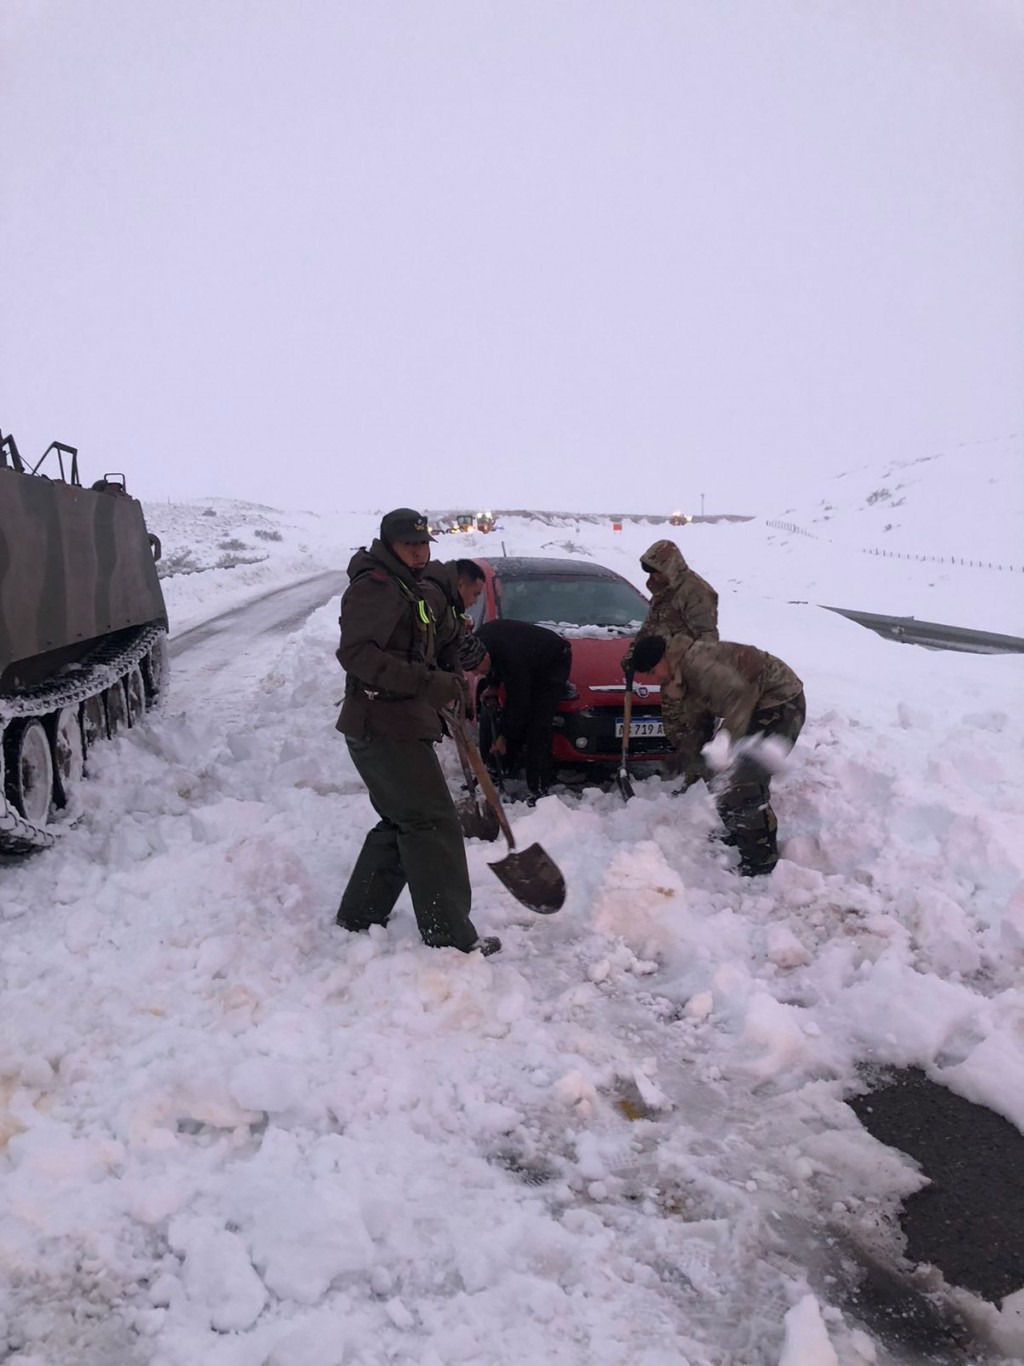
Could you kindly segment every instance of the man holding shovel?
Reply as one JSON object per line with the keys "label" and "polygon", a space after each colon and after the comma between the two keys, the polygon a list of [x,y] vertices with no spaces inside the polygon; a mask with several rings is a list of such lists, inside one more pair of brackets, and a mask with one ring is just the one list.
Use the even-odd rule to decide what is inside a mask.
{"label": "man holding shovel", "polygon": [[442,735],[441,710],[462,700],[465,688],[455,662],[438,653],[437,622],[421,580],[431,554],[428,521],[415,510],[400,507],[383,517],[378,539],[354,555],[348,567],[350,582],[341,600],[341,643],[336,655],[346,672],[345,696],[337,724],[380,820],[367,834],[336,913],[338,925],[356,933],[387,922],[402,890],[408,884],[421,937],[427,945],[490,955],[502,948],[498,938],[479,938],[470,918],[471,887],[458,815],[434,749]]}
{"label": "man holding shovel", "polygon": [[[716,778],[702,755],[691,766],[691,782],[701,777],[712,787],[718,812],[727,833],[723,841],[736,847],[740,855],[739,874],[750,877],[771,873],[778,861],[777,822],[770,800],[770,778],[782,753],[789,751],[801,732],[807,710],[801,679],[781,660],[750,645],[715,641],[689,641],[667,648],[664,638],[654,635],[637,642],[633,651],[633,667],[662,686],[664,697],[683,689],[707,712],[722,719],[722,726],[731,739],[728,768]],[[687,741],[669,732],[669,739]],[[771,736],[775,746],[764,743]]]}

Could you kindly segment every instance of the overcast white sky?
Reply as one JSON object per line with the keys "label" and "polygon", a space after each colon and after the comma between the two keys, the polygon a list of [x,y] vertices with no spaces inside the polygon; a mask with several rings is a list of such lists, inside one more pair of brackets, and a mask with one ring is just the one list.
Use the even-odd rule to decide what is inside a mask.
{"label": "overcast white sky", "polygon": [[0,424],[31,457],[55,437],[79,445],[87,476],[122,468],[140,497],[234,495],[285,506],[375,508],[399,503],[642,511],[682,508],[772,513],[798,484],[877,457],[920,455],[1022,430],[1024,358],[1024,6],[1015,0],[662,0],[340,3],[277,0],[2,0],[0,89]]}

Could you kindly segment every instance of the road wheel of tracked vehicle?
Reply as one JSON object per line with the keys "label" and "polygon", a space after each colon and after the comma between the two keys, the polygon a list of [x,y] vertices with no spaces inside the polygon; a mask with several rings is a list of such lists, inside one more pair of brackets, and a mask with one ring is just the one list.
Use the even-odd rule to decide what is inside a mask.
{"label": "road wheel of tracked vehicle", "polygon": [[106,713],[106,726],[108,735],[112,737],[128,725],[128,706],[126,694],[122,681],[118,680],[115,684],[106,689],[103,696]]}
{"label": "road wheel of tracked vehicle", "polygon": [[27,820],[37,826],[44,826],[47,821],[53,794],[54,771],[50,743],[43,725],[39,720],[14,721],[4,733],[5,787],[7,797]]}
{"label": "road wheel of tracked vehicle", "polygon": [[54,802],[59,807],[66,806],[72,794],[82,779],[84,772],[85,746],[83,738],[83,728],[78,707],[68,706],[55,713],[51,719],[51,729],[54,766]]}
{"label": "road wheel of tracked vehicle", "polygon": [[140,724],[144,718],[147,706],[146,691],[142,670],[137,665],[125,677],[122,681],[126,693],[128,725],[133,726]]}
{"label": "road wheel of tracked vehicle", "polygon": [[107,729],[106,714],[102,694],[97,694],[86,698],[82,705],[81,721],[82,735],[86,759],[93,745],[107,737]]}
{"label": "road wheel of tracked vehicle", "polygon": [[168,672],[168,649],[166,636],[161,636],[142,660],[142,668],[146,686],[147,696],[150,706],[162,697],[166,687]]}

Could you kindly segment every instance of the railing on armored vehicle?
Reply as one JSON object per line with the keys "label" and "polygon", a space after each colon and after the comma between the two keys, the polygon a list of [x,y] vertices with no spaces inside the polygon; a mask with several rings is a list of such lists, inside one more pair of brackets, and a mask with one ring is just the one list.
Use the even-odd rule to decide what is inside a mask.
{"label": "railing on armored vehicle", "polygon": [[[19,473],[37,474],[52,452],[56,452],[60,470],[60,481],[76,486],[80,486],[77,457],[79,453],[76,448],[57,441],[51,442],[35,465],[28,469],[20,454],[13,435],[0,437],[0,468],[10,468]],[[67,455],[70,459],[70,479],[65,468],[64,459]]]}
{"label": "railing on armored vehicle", "polygon": [[25,467],[17,447],[14,437],[10,434],[5,437],[0,434],[0,468],[11,468],[16,472],[25,473]]}

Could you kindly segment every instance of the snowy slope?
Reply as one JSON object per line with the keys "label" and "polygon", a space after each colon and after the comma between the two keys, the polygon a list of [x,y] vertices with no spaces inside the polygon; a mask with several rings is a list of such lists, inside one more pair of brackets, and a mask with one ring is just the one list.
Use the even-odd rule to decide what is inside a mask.
{"label": "snowy slope", "polygon": [[[612,516],[547,514],[543,520],[520,516],[504,518],[495,533],[441,537],[435,556],[522,554],[601,554],[604,559],[643,587],[637,556],[659,535],[676,535],[697,568],[726,595],[830,605],[1024,636],[1024,439],[1014,436],[926,456],[870,461],[840,477],[809,486],[806,500],[745,522],[696,523],[680,528],[626,518],[621,533],[612,533]],[[290,513],[242,502],[214,498],[204,503],[147,505],[147,521],[164,541],[164,586],[176,630],[185,630],[222,602],[227,605],[250,598],[266,587],[326,568],[344,568],[353,549],[371,540],[383,508],[366,513],[327,511]],[[742,617],[722,625],[734,637],[746,624]],[[224,558],[259,561],[216,569]]]}
{"label": "snowy slope", "polygon": [[[333,724],[340,690],[334,601],[287,639],[260,637],[225,675],[207,679],[181,656],[165,711],[103,752],[77,815],[52,854],[0,866],[4,1027],[0,1039],[0,1307],[10,1358],[20,1366],[348,1366],[563,1363],[569,1366],[900,1363],[912,1358],[878,1339],[845,1305],[837,1248],[850,1244],[898,1256],[897,1200],[922,1182],[913,1165],[869,1137],[845,1102],[867,1065],[911,1062],[1024,1127],[1024,913],[1022,659],[934,653],[894,644],[793,598],[861,607],[1012,631],[1020,594],[1009,574],[985,579],[992,617],[969,611],[978,580],[862,555],[865,520],[848,546],[753,524],[623,529],[567,517],[560,527],[518,519],[495,534],[446,539],[441,552],[591,555],[643,582],[637,556],[658,534],[675,534],[696,567],[722,591],[722,635],[767,647],[792,663],[807,684],[809,723],[776,790],[784,858],[768,885],[741,883],[706,839],[715,817],[702,787],[676,799],[657,778],[640,783],[635,801],[595,789],[509,810],[520,843],[539,839],[564,870],[570,893],[563,911],[543,920],[519,908],[489,870],[495,846],[468,844],[478,930],[502,935],[504,953],[486,961],[421,947],[404,898],[387,932],[356,939],[333,928],[333,910],[373,813]],[[200,570],[163,579],[175,630],[316,569],[340,567],[376,530],[369,514],[293,514],[220,502],[146,508],[168,558],[187,549]],[[996,1357],[1024,1361],[1022,1313],[966,1300],[965,1309]],[[230,539],[267,559],[214,569]],[[843,518],[875,517],[859,488]]]}

